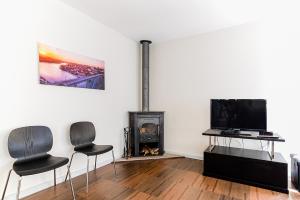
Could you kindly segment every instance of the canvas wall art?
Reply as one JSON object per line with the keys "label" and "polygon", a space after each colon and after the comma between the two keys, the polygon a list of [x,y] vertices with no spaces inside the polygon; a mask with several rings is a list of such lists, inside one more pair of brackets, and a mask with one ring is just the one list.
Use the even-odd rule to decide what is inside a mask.
{"label": "canvas wall art", "polygon": [[105,62],[101,60],[91,58],[84,56],[78,55],[64,50],[39,43],[38,45],[39,57],[39,68],[40,84],[62,86],[74,87],[81,88],[86,88],[104,90],[105,88]]}

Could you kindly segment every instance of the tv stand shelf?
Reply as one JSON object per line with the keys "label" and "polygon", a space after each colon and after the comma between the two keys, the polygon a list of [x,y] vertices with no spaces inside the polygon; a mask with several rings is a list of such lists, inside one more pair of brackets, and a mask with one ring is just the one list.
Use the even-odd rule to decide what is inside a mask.
{"label": "tv stand shelf", "polygon": [[[271,159],[273,159],[275,155],[275,147],[274,142],[285,142],[285,139],[281,137],[281,136],[277,134],[273,134],[273,137],[268,136],[264,137],[261,137],[257,132],[245,131],[240,131],[240,133],[238,134],[222,134],[222,131],[218,129],[209,129],[202,133],[202,135],[207,136],[209,136],[209,147],[211,151],[214,147],[216,143],[216,138],[218,137],[222,137],[237,138],[242,139],[259,140],[263,140],[271,142],[271,152],[269,152],[269,155]],[[214,143],[212,146],[212,143],[211,138],[214,137]]]}
{"label": "tv stand shelf", "polygon": [[279,192],[288,193],[288,165],[285,159],[281,154],[276,152],[272,158],[268,151],[239,148],[224,146],[214,145],[210,145],[204,152],[204,166],[203,175],[246,184],[273,190]]}
{"label": "tv stand shelf", "polygon": [[276,152],[274,158],[275,159],[271,159],[268,151],[255,150],[251,149],[240,148],[221,146],[215,146],[215,147],[211,152],[211,153],[216,154],[220,154],[228,156],[235,157],[243,158],[252,159],[260,161],[264,161],[268,162],[270,161],[278,163],[287,163],[281,154]]}

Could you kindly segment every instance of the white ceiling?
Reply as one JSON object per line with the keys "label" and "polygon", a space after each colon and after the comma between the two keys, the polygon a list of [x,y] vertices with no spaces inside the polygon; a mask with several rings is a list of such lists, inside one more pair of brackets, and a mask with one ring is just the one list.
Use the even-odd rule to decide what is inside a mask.
{"label": "white ceiling", "polygon": [[158,42],[195,35],[200,33],[209,32],[257,20],[263,12],[266,4],[266,0],[60,0],[90,16],[98,21],[132,39],[137,41],[143,39],[153,40],[153,42]]}

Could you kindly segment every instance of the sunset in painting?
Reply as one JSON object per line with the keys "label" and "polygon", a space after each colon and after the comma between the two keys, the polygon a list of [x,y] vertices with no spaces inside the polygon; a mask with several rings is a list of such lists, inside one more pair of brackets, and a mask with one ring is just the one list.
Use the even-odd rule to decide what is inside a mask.
{"label": "sunset in painting", "polygon": [[57,48],[51,47],[47,45],[39,43],[38,45],[39,55],[39,63],[40,83],[47,85],[53,85],[84,88],[97,89],[104,90],[105,86],[105,76],[104,71],[105,65],[104,61],[90,58],[83,56],[77,55]]}

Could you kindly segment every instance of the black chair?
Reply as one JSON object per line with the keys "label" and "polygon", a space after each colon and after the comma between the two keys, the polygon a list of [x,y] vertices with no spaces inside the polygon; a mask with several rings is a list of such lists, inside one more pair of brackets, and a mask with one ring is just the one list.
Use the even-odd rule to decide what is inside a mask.
{"label": "black chair", "polygon": [[290,155],[291,159],[291,181],[297,190],[300,191],[300,180],[299,175],[300,177],[300,156],[296,154],[292,154]]}
{"label": "black chair", "polygon": [[[10,156],[17,159],[13,164],[13,168],[9,171],[5,186],[2,197],[2,200],[4,199],[7,187],[12,169],[19,177],[18,186],[16,199],[19,199],[20,190],[22,177],[24,176],[37,174],[49,171],[54,170],[54,186],[56,186],[56,169],[69,163],[69,159],[64,157],[54,157],[46,152],[50,151],[53,145],[53,137],[51,131],[48,127],[42,126],[27,126],[29,127],[24,127],[13,130],[9,135],[8,140],[8,148]],[[75,200],[75,196],[70,173],[70,166],[68,165],[67,167],[70,180],[70,184],[72,192],[73,198]]]}
{"label": "black chair", "polygon": [[[73,159],[73,157],[76,153],[80,153],[83,154],[87,156],[87,161],[86,182],[86,190],[88,193],[88,183],[89,161],[89,156],[95,156],[95,163],[94,170],[96,170],[97,156],[101,154],[108,153],[106,152],[112,151],[113,162],[115,177],[116,175],[115,159],[114,155],[113,146],[111,145],[97,145],[92,142],[96,139],[95,138],[96,132],[93,123],[89,122],[76,122],[71,125],[70,132],[70,138],[71,142],[74,147],[74,152],[71,157],[70,165],[70,167]],[[66,182],[68,176],[68,172],[65,179]]]}

